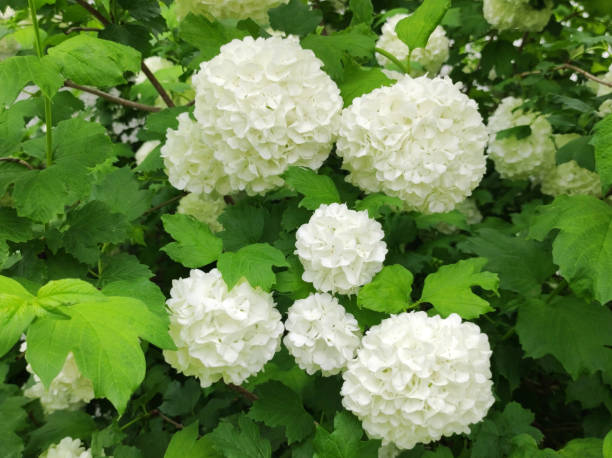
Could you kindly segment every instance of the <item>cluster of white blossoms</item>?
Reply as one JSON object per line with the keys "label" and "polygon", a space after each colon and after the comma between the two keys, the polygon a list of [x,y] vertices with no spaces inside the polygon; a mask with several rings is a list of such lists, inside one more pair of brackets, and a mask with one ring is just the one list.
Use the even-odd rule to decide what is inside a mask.
{"label": "cluster of white blossoms", "polygon": [[432,79],[423,76],[417,78],[405,77],[392,86],[379,88],[354,100],[351,106],[343,111],[336,153],[343,158],[343,168],[351,172],[346,180],[368,192],[380,192],[403,199],[408,210],[415,210],[426,214],[451,211],[457,204],[465,199],[480,182],[487,168],[484,150],[487,140],[487,134],[476,103],[461,92],[459,85],[454,85],[450,79],[437,77]]}
{"label": "cluster of white blossoms", "polygon": [[601,184],[599,175],[597,173],[581,167],[576,161],[571,160],[558,165],[550,172],[544,175],[541,182],[541,189],[542,193],[552,196],[564,195],[577,195],[581,194],[599,196],[601,195]]}
{"label": "cluster of white blossoms", "polygon": [[268,15],[268,10],[289,2],[289,0],[176,0],[176,16],[180,19],[191,13],[198,15],[203,15],[211,19],[245,19],[250,18],[262,24],[267,24],[269,20]]}
{"label": "cluster of white blossoms", "polygon": [[[26,370],[33,375],[34,385],[24,389],[24,395],[29,398],[39,399],[45,413],[49,414],[58,410],[77,410],[93,399],[95,396],[92,381],[83,376],[78,368],[72,352],[70,352],[61,370],[53,380],[48,388],[45,387],[38,375],[35,374],[30,364],[26,365]],[[26,341],[21,345],[21,351],[26,351]]]}
{"label": "cluster of white blossoms", "polygon": [[355,294],[360,286],[370,282],[376,273],[382,269],[387,250],[382,227],[379,222],[369,217],[367,211],[352,211],[344,204],[333,203],[329,205],[322,204],[310,218],[309,222],[299,227],[296,234],[296,252],[304,268],[303,281],[311,282],[318,291],[346,294]]}
{"label": "cluster of white blossoms", "polygon": [[288,332],[283,341],[289,351],[294,357],[299,367],[311,375],[320,370],[324,376],[337,374],[346,367],[347,362],[353,358],[356,350],[360,343],[361,333],[357,320],[341,306],[336,298],[326,293],[316,293],[295,302],[289,309],[285,327]]}
{"label": "cluster of white blossoms", "polygon": [[535,8],[530,5],[530,0],[484,0],[483,9],[483,15],[488,22],[499,30],[516,29],[523,31],[538,32],[542,30],[547,24],[551,16],[554,5],[553,0],[544,0],[544,7],[540,9]]}
{"label": "cluster of white blossoms", "polygon": [[[489,136],[488,153],[501,177],[509,179],[530,179],[534,181],[539,181],[543,175],[553,168],[555,163],[555,146],[552,140],[552,128],[549,122],[539,112],[526,112],[519,108],[524,102],[521,98],[505,97],[489,119],[488,126]],[[528,136],[520,139],[514,136],[501,139],[496,138],[498,132],[518,126],[529,126],[532,133]]]}
{"label": "cluster of white blossoms", "polygon": [[477,325],[462,321],[458,315],[452,314],[444,320],[439,316],[428,317],[424,311],[393,315],[370,329],[365,336],[354,360],[350,361],[343,375],[344,382],[341,390],[343,405],[360,419],[368,437],[382,439],[383,445],[392,443],[401,449],[411,449],[417,443],[428,443],[452,434],[469,433],[469,425],[482,420],[493,402],[490,362],[491,353],[487,335],[482,333]]}
{"label": "cluster of white blossoms", "polygon": [[[443,26],[437,26],[432,33],[429,38],[425,48],[415,48],[411,53],[409,48],[404,42],[399,39],[395,30],[398,23],[403,19],[409,16],[408,14],[396,14],[388,19],[381,29],[381,35],[376,43],[376,47],[385,50],[401,61],[407,64],[409,60],[416,62],[424,67],[425,71],[431,76],[436,75],[449,56],[450,41],[447,37]],[[378,63],[383,67],[388,65],[392,62],[381,54],[377,54]],[[416,70],[411,70],[411,74],[416,75],[424,73]]]}
{"label": "cluster of white blossoms", "polygon": [[223,197],[215,193],[209,194],[198,194],[190,193],[180,199],[179,204],[177,209],[177,213],[190,215],[202,222],[208,225],[212,232],[219,232],[223,230],[222,224],[218,221],[218,217],[222,214],[227,205]]}
{"label": "cluster of white blossoms", "polygon": [[189,278],[173,280],[170,296],[166,303],[170,311],[170,332],[178,351],[164,351],[165,360],[178,371],[188,376],[197,376],[202,387],[206,387],[222,379],[227,383],[240,384],[250,376],[260,371],[279,349],[284,328],[280,314],[275,307],[272,295],[252,286],[243,279],[229,291],[219,271],[214,269],[207,273],[193,269]]}
{"label": "cluster of white blossoms", "polygon": [[60,442],[49,447],[39,458],[92,458],[92,453],[90,449],[86,449],[82,444],[80,439],[73,439],[70,437],[65,437]]}

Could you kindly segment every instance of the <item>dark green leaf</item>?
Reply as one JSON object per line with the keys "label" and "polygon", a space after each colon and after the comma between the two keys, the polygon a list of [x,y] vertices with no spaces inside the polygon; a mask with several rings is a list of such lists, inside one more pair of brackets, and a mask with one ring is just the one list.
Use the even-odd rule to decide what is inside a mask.
{"label": "dark green leaf", "polygon": [[232,206],[227,206],[223,213],[219,216],[218,220],[223,226],[224,230],[217,235],[223,240],[224,249],[233,251],[250,244],[259,242],[263,236],[263,232],[266,219],[269,215],[266,209],[243,204]]}
{"label": "dark green leaf", "polygon": [[556,163],[561,164],[573,160],[580,166],[583,168],[593,171],[595,170],[595,152],[593,146],[589,143],[593,137],[585,136],[572,140],[557,150],[556,155]]}
{"label": "dark green leaf", "polygon": [[521,125],[515,126],[510,128],[499,131],[496,134],[496,139],[500,140],[508,138],[515,138],[519,140],[530,136],[532,132],[530,125]]}
{"label": "dark green leaf", "polygon": [[606,194],[612,186],[612,114],[610,114],[594,126],[594,134],[590,143],[595,149],[595,155],[596,169],[600,177],[602,186],[602,193]]}
{"label": "dark green leaf", "polygon": [[374,9],[371,0],[350,0],[349,3],[350,10],[353,12],[353,17],[351,21],[351,24],[365,23],[366,25],[370,25],[372,21]]}
{"label": "dark green leaf", "polygon": [[299,0],[290,0],[288,3],[269,10],[268,14],[270,19],[270,24],[273,29],[283,31],[289,34],[304,36],[313,31],[320,23],[322,19],[322,13],[317,9],[311,9],[304,3]]}
{"label": "dark green leaf", "polygon": [[46,417],[46,421],[44,425],[33,432],[30,438],[28,445],[27,452],[31,453],[44,451],[51,445],[57,443],[67,436],[86,440],[91,437],[92,432],[96,430],[95,422],[91,416],[82,411],[75,411],[59,410]]}
{"label": "dark green leaf", "polygon": [[247,33],[237,28],[218,22],[211,22],[203,16],[189,14],[186,18],[181,21],[179,27],[179,37],[200,50],[202,60],[208,60],[217,55],[221,46],[235,39],[240,39],[245,37]]}
{"label": "dark green leaf", "polygon": [[217,428],[211,433],[208,436],[215,448],[227,458],[271,458],[271,446],[269,441],[261,436],[258,426],[245,415],[238,416],[238,425],[237,427],[227,422],[221,422]]}
{"label": "dark green leaf", "polygon": [[320,458],[377,458],[380,440],[360,441],[363,435],[363,431],[359,422],[354,416],[344,410],[337,413],[334,419],[334,430],[331,434],[318,424],[316,434],[313,442],[316,453],[315,457]]}

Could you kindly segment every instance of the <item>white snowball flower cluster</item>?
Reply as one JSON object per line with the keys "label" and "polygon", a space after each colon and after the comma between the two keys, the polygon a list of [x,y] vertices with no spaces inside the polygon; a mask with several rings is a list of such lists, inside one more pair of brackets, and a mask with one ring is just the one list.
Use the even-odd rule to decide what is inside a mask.
{"label": "white snowball flower cluster", "polygon": [[[447,37],[443,26],[437,26],[432,33],[429,38],[425,48],[415,48],[410,54],[410,49],[404,42],[399,39],[395,30],[398,23],[403,19],[409,16],[408,14],[397,14],[387,19],[381,30],[381,34],[375,46],[390,53],[398,59],[407,64],[409,60],[416,62],[423,66],[425,70],[431,76],[436,75],[449,56],[450,41]],[[381,66],[386,66],[391,63],[384,55],[376,54],[378,62]],[[423,72],[411,70],[411,74],[416,75]]]}
{"label": "white snowball flower cluster", "polygon": [[[77,410],[93,399],[95,396],[92,381],[82,375],[77,365],[72,352],[70,352],[67,357],[62,369],[52,381],[48,389],[46,388],[39,377],[34,372],[30,364],[26,365],[26,370],[33,375],[34,384],[24,390],[24,395],[29,398],[39,399],[45,413],[48,414],[58,410]],[[26,351],[26,341],[21,345],[21,351]]]}
{"label": "white snowball flower cluster", "polygon": [[304,299],[298,300],[289,308],[285,327],[288,332],[283,341],[289,351],[294,357],[299,367],[311,375],[320,370],[324,376],[335,375],[345,368],[348,361],[353,358],[356,350],[360,343],[361,333],[356,319],[342,307],[336,298],[326,293],[315,293]]}
{"label": "white snowball flower cluster", "polygon": [[[297,37],[290,36],[286,38],[277,37],[235,40],[221,47],[220,54],[209,61],[201,64],[201,70],[192,78],[196,91],[195,114],[197,125],[193,128],[199,134],[202,145],[198,152],[177,162],[189,162],[189,166],[182,165],[169,171],[171,184],[198,193],[192,182],[204,182],[213,186],[220,167],[228,178],[231,191],[245,191],[251,195],[262,193],[284,184],[280,176],[291,165],[304,166],[314,169],[319,168],[330,152],[334,141],[342,103],[338,87],[321,68],[322,64],[312,51],[301,48]],[[176,145],[167,147],[168,155],[180,158],[179,141]],[[227,191],[216,186],[217,191],[224,195]],[[186,171],[191,178],[182,178]]]}
{"label": "white snowball flower cluster", "polygon": [[240,384],[250,376],[260,371],[279,349],[284,328],[279,313],[274,306],[272,295],[252,286],[243,279],[229,291],[219,271],[214,269],[207,273],[200,270],[191,270],[190,277],[173,281],[167,305],[170,311],[170,334],[177,347],[178,351],[164,351],[165,360],[178,371],[188,376],[197,376],[202,387],[207,387],[221,379],[228,383]]}
{"label": "white snowball flower cluster", "polygon": [[599,196],[601,195],[601,184],[599,175],[597,173],[581,167],[576,161],[573,160],[560,164],[542,178],[541,187],[542,193],[552,196],[565,195],[577,195],[581,194]]}
{"label": "white snowball flower cluster", "polygon": [[428,443],[449,435],[469,432],[469,425],[481,421],[494,401],[490,367],[491,352],[487,336],[474,323],[464,322],[454,313],[444,320],[439,316],[428,317],[425,312],[420,311],[391,316],[367,332],[355,359],[349,362],[347,370],[343,374],[344,382],[341,391],[344,407],[353,412],[361,421],[369,437],[382,439],[383,444],[392,443],[402,449],[410,449],[418,443]]}
{"label": "white snowball flower cluster", "polygon": [[268,10],[289,2],[289,0],[176,0],[176,12],[177,18],[182,19],[190,13],[198,15],[203,15],[210,19],[245,19],[250,18],[262,24],[267,24],[269,20],[268,15]]}
{"label": "white snowball flower cluster", "polygon": [[382,269],[387,250],[381,225],[376,220],[369,218],[367,211],[356,211],[348,209],[346,205],[334,203],[329,205],[321,205],[310,218],[309,222],[299,227],[296,234],[296,252],[304,268],[303,280],[312,283],[318,291],[346,294],[355,294],[360,286],[366,284]]}
{"label": "white snowball flower cluster", "polygon": [[222,214],[227,205],[223,197],[215,193],[209,194],[198,194],[190,193],[180,199],[179,204],[177,209],[177,213],[190,215],[202,222],[208,225],[212,232],[219,232],[223,230],[222,224],[218,221],[218,217]]}
{"label": "white snowball flower cluster", "polygon": [[49,447],[39,458],[92,458],[92,453],[90,449],[86,449],[82,444],[80,439],[73,439],[70,437],[65,437],[60,442]]}
{"label": "white snowball flower cluster", "polygon": [[545,6],[541,9],[536,9],[530,5],[530,0],[484,0],[483,9],[483,15],[488,22],[499,30],[516,29],[523,31],[538,32],[542,30],[547,24],[551,16],[554,5],[553,0],[544,0]]}
{"label": "white snowball flower cluster", "polygon": [[403,199],[407,209],[428,213],[450,212],[473,191],[484,175],[486,166],[484,151],[487,139],[486,130],[474,101],[470,99],[448,78],[405,77],[392,86],[379,88],[354,100],[351,106],[343,110],[336,153],[344,159],[342,167],[350,172],[347,181],[369,192],[380,192]]}
{"label": "white snowball flower cluster", "polygon": [[[489,136],[488,153],[501,177],[509,179],[530,179],[538,182],[542,175],[554,167],[555,159],[555,146],[552,140],[552,128],[548,121],[539,112],[526,112],[519,108],[524,102],[521,98],[505,97],[489,119],[488,126]],[[528,125],[531,129],[531,134],[524,138],[509,137],[501,139],[496,138],[497,132],[522,125]]]}

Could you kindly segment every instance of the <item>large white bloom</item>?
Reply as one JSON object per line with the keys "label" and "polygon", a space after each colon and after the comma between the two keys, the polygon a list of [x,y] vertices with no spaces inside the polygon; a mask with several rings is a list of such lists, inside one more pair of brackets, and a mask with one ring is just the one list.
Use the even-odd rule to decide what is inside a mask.
{"label": "large white bloom", "polygon": [[213,148],[203,139],[201,128],[196,122],[191,119],[187,113],[183,113],[178,116],[179,125],[177,130],[168,129],[166,136],[166,142],[162,147],[161,152],[170,182],[175,188],[195,193],[211,193],[214,189],[221,194],[227,194],[230,190],[228,180],[224,171],[222,163],[215,159]]}
{"label": "large white bloom", "polygon": [[[488,153],[501,177],[511,179],[530,179],[538,182],[542,175],[553,168],[555,163],[555,146],[552,140],[552,128],[548,121],[539,112],[526,112],[519,108],[524,102],[521,98],[505,97],[489,119],[488,126],[489,136]],[[497,133],[504,130],[523,125],[529,126],[532,132],[529,136],[519,139],[514,136],[497,140]]]}
{"label": "large white bloom", "polygon": [[406,204],[407,209],[428,213],[448,212],[454,209],[456,204],[468,197],[484,175],[486,163],[484,149],[487,139],[486,130],[475,102],[462,93],[448,78],[405,77],[392,86],[379,88],[354,100],[351,106],[343,110],[336,153],[344,159],[342,167],[351,172],[347,180],[369,192],[382,192],[402,199]]}
{"label": "large white bloom", "polygon": [[179,202],[177,213],[190,215],[202,222],[208,225],[212,232],[218,232],[223,230],[222,224],[218,221],[218,217],[220,216],[227,205],[222,197],[215,193],[209,194],[198,194],[190,193],[183,197]]}
{"label": "large white bloom", "polygon": [[294,356],[299,367],[311,375],[320,370],[324,376],[337,374],[346,367],[347,362],[354,357],[355,352],[360,343],[361,333],[356,319],[342,307],[336,298],[326,293],[316,293],[295,302],[289,309],[285,327],[288,332],[283,341],[290,353]]}
{"label": "large white bloom", "polygon": [[551,172],[544,175],[541,184],[541,189],[542,193],[553,196],[564,195],[562,194],[573,195],[585,194],[597,196],[601,196],[601,184],[599,175],[597,173],[581,167],[573,160],[557,165]]}
{"label": "large white bloom", "polygon": [[346,205],[334,203],[329,205],[321,205],[310,218],[309,222],[299,227],[296,234],[296,252],[304,268],[303,280],[312,283],[318,291],[348,294],[356,293],[359,287],[369,282],[382,268],[387,251],[382,226],[376,220],[369,218],[367,211],[356,211],[348,209]]}
{"label": "large white bloom", "polygon": [[221,379],[228,383],[240,384],[250,376],[259,372],[280,347],[282,334],[284,329],[280,314],[274,306],[272,295],[252,286],[243,279],[229,291],[219,271],[214,269],[207,273],[193,269],[189,278],[173,280],[170,297],[166,302],[170,310],[170,334],[177,347],[178,351],[164,351],[165,360],[178,371],[188,376],[197,376],[202,387],[206,387]]}
{"label": "large white bloom", "polygon": [[360,419],[369,437],[382,439],[383,444],[393,443],[401,449],[410,449],[418,443],[427,443],[452,434],[469,432],[469,425],[480,421],[494,402],[490,366],[491,353],[487,336],[474,323],[464,322],[454,313],[444,320],[439,316],[428,317],[424,311],[392,315],[367,332],[355,359],[349,362],[347,370],[343,373],[344,383],[341,390],[343,405]]}
{"label": "large white bloom", "polygon": [[[265,192],[284,183],[280,176],[291,165],[305,166],[314,169],[319,168],[330,152],[335,138],[342,101],[338,88],[328,75],[321,69],[322,63],[312,51],[301,48],[298,38],[292,36],[287,38],[277,37],[235,40],[221,47],[220,54],[209,61],[201,64],[201,69],[193,78],[196,94],[195,116],[204,142],[224,169],[233,191],[245,190],[251,195]],[[200,176],[209,176],[208,162],[202,157]]]}
{"label": "large white bloom", "polygon": [[190,13],[198,15],[203,15],[210,19],[245,19],[250,18],[262,24],[267,24],[269,20],[268,15],[268,10],[289,2],[289,0],[176,0],[176,12],[177,18],[182,19]]}
{"label": "large white bloom", "polygon": [[[93,399],[95,397],[92,381],[82,375],[77,365],[72,352],[70,352],[67,357],[62,369],[52,381],[48,389],[45,387],[38,375],[35,374],[30,364],[26,365],[26,370],[33,375],[34,384],[24,390],[24,395],[29,398],[38,398],[46,414],[59,410],[77,410]],[[21,351],[25,351],[26,347],[25,341],[21,347]]]}
{"label": "large white bloom", "polygon": [[60,442],[49,447],[44,453],[40,455],[40,458],[92,458],[92,454],[90,449],[86,449],[82,444],[80,439],[73,439],[70,437],[64,437]]}
{"label": "large white bloom", "polygon": [[[437,74],[444,63],[448,59],[450,42],[443,27],[438,25],[432,33],[429,38],[425,48],[415,48],[410,54],[410,49],[404,42],[399,39],[395,30],[398,23],[403,19],[409,16],[408,14],[397,14],[387,19],[381,30],[381,34],[375,46],[392,54],[393,56],[407,64],[409,60],[416,62],[423,66],[430,76]],[[376,55],[378,61],[381,66],[386,66],[390,64],[389,60],[381,54]],[[410,73],[415,75],[424,73],[415,70]]]}
{"label": "large white bloom", "polygon": [[539,32],[546,26],[552,13],[554,5],[553,0],[544,0],[545,6],[541,9],[533,8],[530,4],[530,0],[484,0],[483,9],[483,15],[488,22],[499,30],[514,29],[525,31]]}

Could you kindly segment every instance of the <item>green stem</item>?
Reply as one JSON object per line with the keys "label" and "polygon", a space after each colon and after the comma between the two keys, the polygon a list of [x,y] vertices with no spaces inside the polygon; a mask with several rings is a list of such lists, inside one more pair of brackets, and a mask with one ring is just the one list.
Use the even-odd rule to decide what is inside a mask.
{"label": "green stem", "polygon": [[392,54],[383,49],[379,48],[375,48],[375,52],[376,52],[382,55],[388,59],[396,65],[403,73],[408,74],[409,72],[408,70],[403,63]]}
{"label": "green stem", "polygon": [[[53,161],[52,138],[52,120],[51,99],[43,95],[45,116],[46,134],[46,163],[47,167],[51,166]],[[36,14],[36,8],[33,0],[28,0],[28,3],[30,11],[35,34],[35,42],[37,54],[40,60],[43,56],[43,50],[42,43],[40,39],[40,35],[38,22]]]}
{"label": "green stem", "polygon": [[118,428],[122,431],[126,429],[136,423],[137,423],[142,420],[151,416],[152,414],[151,412],[147,412],[147,413],[135,418],[123,425]]}
{"label": "green stem", "polygon": [[557,296],[561,293],[569,286],[568,282],[564,279],[562,279],[558,285],[552,290],[546,301],[548,303],[549,303]]}

